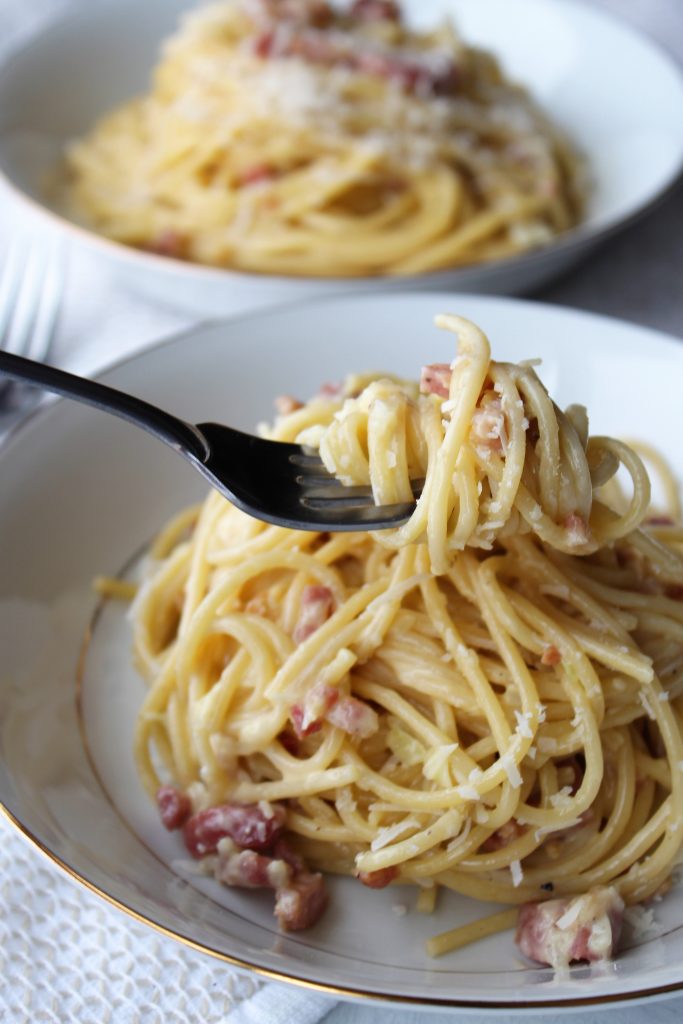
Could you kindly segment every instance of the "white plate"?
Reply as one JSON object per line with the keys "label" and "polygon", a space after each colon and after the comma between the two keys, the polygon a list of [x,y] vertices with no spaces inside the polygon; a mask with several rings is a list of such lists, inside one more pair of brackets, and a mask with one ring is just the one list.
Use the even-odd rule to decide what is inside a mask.
{"label": "white plate", "polygon": [[[394,912],[397,904],[412,907],[413,893],[399,888],[369,893],[351,879],[333,880],[331,910],[313,930],[290,936],[278,934],[267,895],[230,890],[186,874],[187,861],[177,837],[164,832],[134,773],[131,745],[132,722],[144,688],[130,666],[130,633],[123,609],[112,602],[98,615],[82,668],[80,711],[76,703],[76,668],[84,635],[96,607],[90,581],[99,573],[116,573],[140,551],[168,516],[205,492],[200,477],[171,451],[127,424],[61,400],[33,417],[0,451],[0,802],[21,830],[82,882],[153,926],[231,962],[342,995],[444,1007],[563,1007],[630,999],[683,987],[683,892],[674,892],[656,907],[656,931],[605,968],[578,967],[563,979],[521,963],[508,933],[433,962],[424,953],[425,937],[490,909],[449,893],[435,917]],[[413,376],[424,361],[452,359],[453,339],[431,325],[436,311],[457,311],[475,320],[489,333],[498,359],[543,356],[543,376],[560,405],[579,400],[589,405],[593,431],[639,436],[659,446],[683,477],[679,418],[683,346],[656,332],[585,314],[511,300],[429,294],[382,295],[334,298],[199,328],[118,364],[101,378],[192,420],[221,419],[246,428],[269,414],[272,396],[284,392],[306,395],[351,370],[386,368]]]}
{"label": "white plate", "polygon": [[[609,16],[572,0],[409,0],[405,5],[415,22],[431,25],[446,12],[453,14],[466,39],[499,53],[508,72],[526,85],[557,122],[564,126],[586,154],[594,178],[593,192],[585,221],[542,251],[494,263],[425,275],[419,286],[457,291],[515,294],[536,287],[581,259],[599,241],[650,207],[676,181],[683,163],[683,82],[677,65],[650,41]],[[135,288],[201,315],[227,313],[308,296],[390,287],[404,290],[405,280],[375,279],[347,281],[288,278],[232,272],[187,264],[120,246],[62,220],[47,208],[42,197],[45,174],[56,166],[66,141],[85,134],[99,116],[145,88],[162,39],[172,32],[180,12],[192,4],[187,0],[102,0],[77,6],[8,62],[0,74],[0,191],[30,216],[39,218],[108,265]]]}

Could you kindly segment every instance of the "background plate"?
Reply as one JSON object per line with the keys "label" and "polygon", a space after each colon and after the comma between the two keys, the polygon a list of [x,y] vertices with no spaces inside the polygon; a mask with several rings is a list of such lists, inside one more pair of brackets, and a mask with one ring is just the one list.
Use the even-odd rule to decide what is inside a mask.
{"label": "background plate", "polygon": [[[676,63],[648,39],[608,15],[574,0],[406,0],[405,8],[412,21],[427,26],[450,13],[467,41],[494,51],[510,76],[525,84],[553,119],[567,130],[585,154],[593,185],[585,222],[541,251],[488,264],[423,275],[419,286],[466,292],[516,293],[538,287],[583,257],[597,242],[644,211],[673,184],[683,163],[683,81]],[[0,190],[17,208],[51,226],[72,243],[88,250],[135,289],[203,316],[247,309],[306,296],[391,287],[404,290],[404,279],[322,280],[239,273],[184,263],[118,245],[57,217],[45,203],[45,181],[61,157],[65,143],[86,133],[101,115],[147,87],[161,41],[174,30],[180,12],[196,5],[188,0],[101,0],[78,6],[39,35],[0,70]]]}

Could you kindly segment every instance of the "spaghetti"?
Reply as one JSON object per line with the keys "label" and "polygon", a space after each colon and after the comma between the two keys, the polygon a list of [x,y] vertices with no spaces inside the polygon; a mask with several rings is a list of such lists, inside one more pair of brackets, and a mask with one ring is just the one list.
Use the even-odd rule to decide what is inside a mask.
{"label": "spaghetti", "polygon": [[[523,940],[539,930],[524,924],[521,947],[546,963],[609,954],[614,946],[586,929],[596,918],[613,923],[624,908],[665,890],[683,838],[683,531],[664,515],[648,520],[649,487],[643,465],[633,451],[608,438],[590,438],[583,410],[557,410],[530,365],[491,362],[485,336],[465,320],[440,318],[460,335],[455,365],[427,368],[420,397],[416,386],[389,379],[350,378],[341,394],[319,396],[302,407],[287,399],[272,431],[275,438],[308,437],[353,481],[370,479],[381,501],[393,480],[424,471],[426,483],[413,520],[394,534],[293,532],[250,519],[215,493],[173,522],[159,538],[134,605],[135,659],[151,685],[138,719],[135,748],[141,779],[158,798],[168,827],[182,826],[192,854],[208,857],[223,882],[272,886],[279,904],[316,890],[315,918],[325,903],[311,870],[354,875],[373,888],[397,881],[430,890],[443,886],[485,901],[542,908],[558,940],[549,952]],[[506,913],[432,942],[432,952],[439,953],[511,924]],[[614,478],[619,464],[630,473],[632,494],[626,498]],[[284,927],[303,927],[310,918],[280,911]],[[447,524],[432,544],[432,521]]]}
{"label": "spaghetti", "polygon": [[411,274],[509,256],[546,243],[578,222],[585,190],[582,163],[572,147],[519,86],[508,83],[492,55],[465,45],[447,22],[430,32],[409,29],[393,1],[357,0],[344,13],[320,0],[225,0],[190,14],[165,46],[150,93],[107,115],[86,138],[69,146],[66,206],[72,216],[118,242],[201,263],[253,272],[329,277]]}

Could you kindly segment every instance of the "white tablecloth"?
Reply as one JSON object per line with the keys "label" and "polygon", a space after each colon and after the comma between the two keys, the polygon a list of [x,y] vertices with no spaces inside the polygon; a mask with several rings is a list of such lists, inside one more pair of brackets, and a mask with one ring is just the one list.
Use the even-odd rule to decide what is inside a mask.
{"label": "white tablecloth", "polygon": [[[157,934],[113,909],[57,871],[4,823],[0,821],[0,1023],[15,1024],[77,1021],[81,1024],[196,1024],[312,1024],[323,1019],[329,1024],[434,1024],[444,1016],[343,1004],[291,988],[267,985]],[[683,260],[683,190],[678,190],[642,222],[611,241],[573,274],[538,293],[537,298],[614,315],[663,329],[683,338],[683,297],[679,278]],[[53,357],[57,362],[88,372],[121,355],[189,324],[187,316],[151,305],[121,289],[83,258],[73,257]],[[629,19],[683,57],[683,0],[590,0]],[[0,55],[21,42],[42,20],[71,0],[0,0]],[[591,1024],[635,1024],[645,1019],[654,1024],[682,1019],[683,998],[622,1010],[583,1013],[582,1021]],[[8,211],[0,211],[0,251],[12,229]],[[458,1019],[485,1024],[494,1017],[474,1015]],[[534,1018],[545,1024],[557,1019],[553,1014]]]}

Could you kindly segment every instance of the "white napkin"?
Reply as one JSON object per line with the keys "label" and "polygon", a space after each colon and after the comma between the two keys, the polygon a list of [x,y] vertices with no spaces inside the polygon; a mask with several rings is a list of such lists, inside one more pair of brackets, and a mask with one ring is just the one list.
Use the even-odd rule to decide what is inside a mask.
{"label": "white napkin", "polygon": [[246,999],[228,1015],[226,1024],[292,1024],[317,1024],[327,1016],[333,1004],[330,998],[307,990],[270,983],[260,988],[254,995]]}

